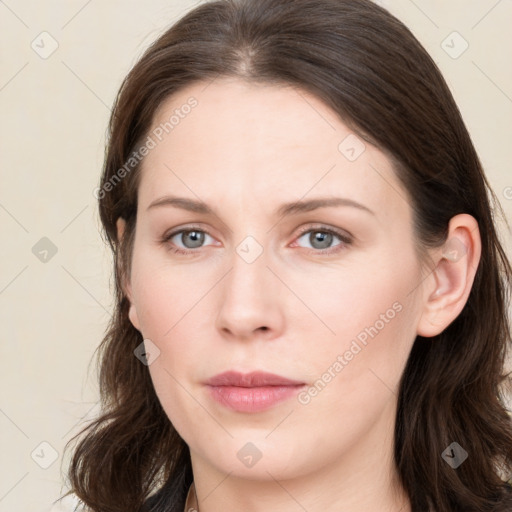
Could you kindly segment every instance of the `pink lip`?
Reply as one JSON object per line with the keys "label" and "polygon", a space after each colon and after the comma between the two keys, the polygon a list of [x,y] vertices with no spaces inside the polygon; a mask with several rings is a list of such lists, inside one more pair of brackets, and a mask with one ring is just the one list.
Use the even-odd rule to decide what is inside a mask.
{"label": "pink lip", "polygon": [[245,374],[233,371],[228,371],[214,377],[206,382],[212,397],[218,402],[231,409],[240,412],[257,412],[265,410],[277,404],[294,396],[306,383],[285,378],[278,375],[258,371]]}

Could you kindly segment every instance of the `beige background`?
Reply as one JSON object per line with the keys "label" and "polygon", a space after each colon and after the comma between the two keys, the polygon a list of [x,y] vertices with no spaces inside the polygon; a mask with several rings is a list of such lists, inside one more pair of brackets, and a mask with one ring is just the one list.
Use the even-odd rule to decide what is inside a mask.
{"label": "beige background", "polygon": [[[78,424],[96,413],[97,389],[95,369],[87,366],[102,336],[112,306],[110,258],[100,236],[96,202],[92,192],[98,183],[103,155],[104,137],[111,105],[122,78],[153,39],[197,2],[183,0],[119,1],[80,0],[66,1],[6,0],[0,3],[0,38],[2,49],[0,76],[1,133],[0,212],[1,245],[0,290],[0,321],[2,327],[0,413],[0,512],[44,511],[61,491],[61,471],[68,461],[62,459],[64,443],[78,430]],[[508,0],[400,0],[380,1],[400,18],[427,48],[444,73],[464,117],[492,185],[501,200],[508,217],[512,217],[512,133],[512,3]],[[50,238],[58,252],[43,263],[31,250],[42,237]],[[441,45],[453,54],[463,49],[464,41],[451,33],[456,30],[470,46],[457,58],[452,58]],[[510,235],[502,228],[510,252]],[[59,44],[55,52],[47,57],[52,45]]]}

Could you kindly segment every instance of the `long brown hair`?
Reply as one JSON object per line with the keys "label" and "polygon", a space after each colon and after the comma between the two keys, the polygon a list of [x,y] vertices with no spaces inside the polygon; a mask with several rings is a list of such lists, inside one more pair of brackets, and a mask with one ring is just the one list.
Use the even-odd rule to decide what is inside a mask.
{"label": "long brown hair", "polygon": [[[417,246],[421,252],[445,242],[449,220],[458,213],[470,213],[479,223],[483,251],[470,296],[461,314],[440,334],[432,338],[416,337],[400,383],[395,430],[394,457],[399,476],[415,512],[498,511],[511,510],[512,498],[504,481],[510,479],[512,470],[512,420],[505,406],[505,393],[511,386],[510,374],[505,374],[505,355],[511,339],[507,313],[512,270],[499,240],[493,218],[501,209],[484,175],[481,164],[452,95],[435,63],[408,29],[384,9],[367,0],[219,0],[200,5],[177,22],[153,43],[123,81],[111,115],[104,170],[97,193],[101,222],[115,259],[115,311],[98,351],[102,414],[70,441],[82,436],[74,451],[69,470],[70,488],[92,511],[182,511],[186,492],[192,480],[189,450],[168,419],[154,391],[147,367],[133,355],[143,338],[128,320],[129,303],[121,284],[129,277],[136,216],[140,163],[125,167],[151,128],[156,110],[169,96],[195,82],[213,80],[219,76],[239,77],[254,83],[291,84],[318,97],[364,139],[388,154],[412,201]],[[455,470],[440,455],[455,441],[470,454],[467,460]],[[115,222],[121,217],[126,221],[125,236],[118,241]]]}

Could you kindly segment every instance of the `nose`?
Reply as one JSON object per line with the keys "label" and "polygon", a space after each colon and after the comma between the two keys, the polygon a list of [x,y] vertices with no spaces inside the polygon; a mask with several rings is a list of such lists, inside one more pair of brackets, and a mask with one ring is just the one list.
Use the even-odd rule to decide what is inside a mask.
{"label": "nose", "polygon": [[216,318],[216,326],[224,338],[247,341],[256,338],[269,340],[280,336],[284,328],[285,320],[282,287],[274,272],[269,269],[267,255],[265,250],[253,261],[247,259],[243,253],[234,252],[231,262],[231,269],[220,283],[221,291],[218,297],[219,305],[218,314]]}

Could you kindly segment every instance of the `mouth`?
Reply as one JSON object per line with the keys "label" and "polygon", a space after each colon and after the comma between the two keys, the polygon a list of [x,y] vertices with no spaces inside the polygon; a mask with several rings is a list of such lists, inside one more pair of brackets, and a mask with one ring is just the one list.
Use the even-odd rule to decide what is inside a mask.
{"label": "mouth", "polygon": [[246,374],[229,370],[212,378],[205,383],[212,398],[222,405],[232,410],[249,413],[254,412],[260,412],[268,409],[295,396],[306,383],[265,372],[254,372]]}

